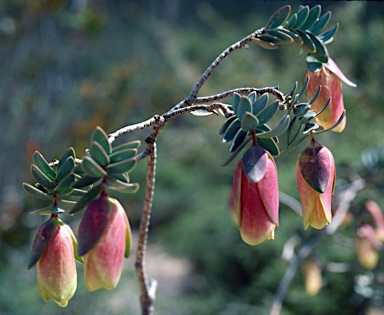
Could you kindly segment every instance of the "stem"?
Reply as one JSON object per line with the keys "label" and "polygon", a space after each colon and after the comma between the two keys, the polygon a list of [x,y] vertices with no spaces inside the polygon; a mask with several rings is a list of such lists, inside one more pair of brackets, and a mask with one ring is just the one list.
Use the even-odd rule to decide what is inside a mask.
{"label": "stem", "polygon": [[149,281],[145,269],[145,257],[147,245],[148,232],[152,207],[155,184],[156,162],[156,142],[149,142],[147,148],[148,152],[146,186],[146,190],[145,197],[141,219],[139,232],[139,236],[135,267],[138,280],[141,292],[140,301],[142,311],[142,315],[150,315],[154,314],[154,304],[156,296],[156,292],[157,282],[154,280]]}
{"label": "stem", "polygon": [[281,311],[284,298],[288,290],[301,263],[314,251],[316,247],[320,245],[325,238],[334,234],[343,221],[345,216],[349,210],[350,205],[355,198],[357,193],[365,187],[365,181],[360,178],[351,183],[349,187],[340,193],[338,204],[334,217],[329,225],[310,239],[302,246],[297,255],[293,256],[284,276],[280,282],[271,308],[270,315],[279,315]]}
{"label": "stem", "polygon": [[253,33],[250,34],[234,44],[230,46],[221,53],[212,63],[206,70],[200,78],[199,80],[193,89],[190,94],[190,99],[195,99],[199,91],[205,82],[208,78],[222,61],[231,53],[235,50],[240,49],[247,46],[247,45],[250,41],[263,33],[264,29],[264,28],[257,30]]}

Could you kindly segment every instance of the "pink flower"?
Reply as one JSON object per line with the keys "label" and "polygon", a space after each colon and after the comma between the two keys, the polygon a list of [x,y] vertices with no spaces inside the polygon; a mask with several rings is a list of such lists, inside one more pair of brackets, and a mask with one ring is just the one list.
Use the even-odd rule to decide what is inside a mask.
{"label": "pink flower", "polygon": [[364,267],[368,269],[373,269],[376,267],[379,258],[378,251],[382,246],[382,244],[378,238],[374,229],[371,225],[367,224],[362,225],[357,231],[356,245],[356,249],[359,262]]}
{"label": "pink flower", "polygon": [[93,291],[103,287],[110,290],[116,287],[119,281],[122,272],[124,257],[129,257],[131,233],[127,216],[123,207],[117,200],[102,194],[99,198],[91,202],[87,208],[80,223],[78,236],[79,240],[79,256],[82,256],[84,261],[85,277],[86,286],[89,291]]}
{"label": "pink flower", "polygon": [[[278,223],[278,215],[279,205],[278,188],[277,169],[274,161],[271,155],[255,143],[247,153],[254,156],[255,152],[258,160],[262,165],[262,171],[256,170],[257,175],[256,178],[252,178],[251,172],[244,173],[244,163],[248,162],[250,158],[245,159],[246,153],[236,166],[234,176],[234,182],[232,192],[232,204],[233,210],[237,215],[238,223],[243,241],[251,245],[256,245],[270,239],[274,239],[274,231]],[[251,177],[252,181],[248,178]]]}
{"label": "pink flower", "polygon": [[[320,85],[321,89],[319,95],[311,105],[311,108],[318,113],[326,104],[329,99],[330,102],[326,109],[317,117],[317,123],[325,129],[329,128],[336,124],[344,112],[344,107],[341,82],[342,81],[347,84],[355,87],[356,85],[347,79],[333,60],[330,57],[328,63],[323,66],[320,70],[313,72],[308,71],[306,75],[308,75],[310,80],[308,84],[307,91],[308,100],[312,99]],[[346,123],[346,117],[345,115],[340,124],[333,129],[332,130],[336,132],[341,132],[344,130]]]}
{"label": "pink flower", "polygon": [[375,222],[376,229],[375,229],[377,237],[380,241],[384,241],[384,217],[381,208],[376,202],[372,201],[367,201],[365,204],[366,209],[370,212],[373,218],[374,224]]}
{"label": "pink flower", "polygon": [[41,225],[36,234],[33,242],[31,254],[28,266],[29,269],[37,262],[37,277],[39,290],[44,300],[48,301],[52,299],[59,305],[63,307],[67,306],[68,300],[72,298],[77,288],[77,277],[74,253],[74,246],[76,243],[73,233],[69,226],[65,224],[53,214],[48,221]]}
{"label": "pink flower", "polygon": [[298,159],[296,167],[296,174],[298,187],[302,208],[304,228],[306,229],[310,225],[315,228],[320,229],[331,222],[332,215],[331,208],[331,199],[334,189],[336,174],[334,159],[332,153],[325,147],[319,144],[312,138],[311,145],[302,152]]}

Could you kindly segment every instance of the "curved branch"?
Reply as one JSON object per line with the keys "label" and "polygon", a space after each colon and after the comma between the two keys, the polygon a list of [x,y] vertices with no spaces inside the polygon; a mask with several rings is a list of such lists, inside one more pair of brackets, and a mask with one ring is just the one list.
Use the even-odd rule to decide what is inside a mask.
{"label": "curved branch", "polygon": [[190,94],[188,99],[193,101],[196,97],[198,93],[202,86],[208,78],[222,61],[231,53],[236,50],[246,47],[249,42],[260,35],[264,32],[264,27],[252,33],[230,46],[221,53],[212,63],[206,70],[202,75],[193,89]]}

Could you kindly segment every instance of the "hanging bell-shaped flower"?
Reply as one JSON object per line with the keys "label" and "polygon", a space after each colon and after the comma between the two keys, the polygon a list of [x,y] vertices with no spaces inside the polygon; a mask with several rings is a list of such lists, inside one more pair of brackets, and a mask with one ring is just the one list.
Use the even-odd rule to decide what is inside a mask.
{"label": "hanging bell-shaped flower", "polygon": [[336,173],[334,159],[332,153],[324,146],[311,139],[311,145],[304,150],[299,156],[296,167],[296,175],[300,200],[302,205],[303,221],[305,230],[310,225],[315,228],[320,229],[331,222],[332,215],[331,208],[331,198],[334,191],[334,187],[336,178]]}
{"label": "hanging bell-shaped flower", "polygon": [[130,249],[131,232],[127,216],[124,209],[120,203],[115,199],[102,194],[99,198],[91,202],[85,211],[79,226],[78,238],[79,242],[78,254],[83,258],[84,262],[85,278],[86,286],[89,291],[93,291],[103,287],[110,290],[116,287],[120,278],[123,266],[124,257],[128,258]]}
{"label": "hanging bell-shaped flower", "polygon": [[276,165],[271,155],[264,149],[255,143],[244,155],[243,159],[238,162],[235,169],[234,178],[234,182],[232,190],[232,206],[233,210],[237,215],[237,219],[242,239],[247,243],[251,245],[256,245],[270,239],[274,239],[274,231],[278,223],[279,198],[278,193],[278,182]]}

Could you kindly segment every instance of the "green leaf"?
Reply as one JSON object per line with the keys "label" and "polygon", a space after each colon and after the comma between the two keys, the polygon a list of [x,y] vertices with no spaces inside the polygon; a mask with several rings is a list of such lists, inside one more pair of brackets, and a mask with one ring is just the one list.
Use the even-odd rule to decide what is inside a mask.
{"label": "green leaf", "polygon": [[306,103],[302,103],[294,106],[293,112],[296,117],[301,117],[305,115],[309,109],[310,108],[310,104]]}
{"label": "green leaf", "polygon": [[72,187],[75,188],[82,188],[87,187],[95,183],[99,180],[100,180],[100,177],[97,177],[85,176],[83,177],[82,177],[78,180],[73,183]]}
{"label": "green leaf", "polygon": [[119,162],[121,161],[130,159],[136,156],[137,154],[137,149],[134,149],[130,148],[128,149],[119,151],[110,155],[110,162],[113,163]]}
{"label": "green leaf", "polygon": [[106,167],[106,172],[107,170],[108,174],[120,173],[124,173],[129,172],[136,166],[137,160],[134,158],[126,160],[110,164]]}
{"label": "green leaf", "polygon": [[328,23],[330,20],[331,16],[331,12],[328,12],[325,14],[320,18],[317,21],[309,30],[312,34],[316,34],[321,32]]}
{"label": "green leaf", "polygon": [[72,214],[81,210],[87,206],[91,201],[97,198],[102,190],[102,185],[98,185],[94,187],[91,190],[81,198],[72,209],[70,212]]}
{"label": "green leaf", "polygon": [[120,193],[129,194],[135,193],[137,192],[139,188],[139,184],[137,183],[130,183],[128,184],[123,182],[119,182],[118,180],[114,182],[119,184],[117,185],[109,185],[106,187],[107,191],[111,193],[116,192]]}
{"label": "green leaf", "polygon": [[267,24],[267,29],[271,29],[276,28],[286,22],[286,21],[290,14],[291,10],[291,6],[289,5],[285,5],[279,9],[272,15]]}
{"label": "green leaf", "polygon": [[117,152],[126,150],[127,149],[137,149],[139,148],[141,143],[140,140],[137,140],[122,144],[113,148],[112,150],[112,154]]}
{"label": "green leaf", "polygon": [[110,160],[108,155],[104,149],[99,143],[94,141],[95,142],[92,142],[90,149],[90,155],[100,166],[104,166],[110,163]]}
{"label": "green leaf", "polygon": [[236,93],[234,93],[233,98],[233,109],[234,113],[237,113],[238,107],[238,105],[242,97],[240,94]]}
{"label": "green leaf", "polygon": [[306,30],[313,26],[319,17],[321,13],[321,7],[320,5],[316,5],[311,9],[307,18],[305,22],[301,27],[301,29]]}
{"label": "green leaf", "polygon": [[219,131],[219,135],[221,135],[225,134],[225,133],[232,122],[238,118],[236,117],[238,116],[234,115],[230,117],[224,122],[224,123],[220,129]]}
{"label": "green leaf", "polygon": [[43,200],[53,200],[53,195],[47,193],[27,183],[22,183],[22,185],[25,191],[36,198]]}
{"label": "green leaf", "polygon": [[268,103],[269,97],[268,93],[264,93],[266,94],[261,95],[253,105],[252,112],[252,114],[256,116],[262,111],[265,109]]}
{"label": "green leaf", "polygon": [[307,134],[312,131],[320,127],[319,126],[317,123],[308,123],[307,125],[306,123],[304,130],[303,129],[303,134]]}
{"label": "green leaf", "polygon": [[108,155],[111,153],[111,145],[108,140],[108,136],[102,128],[98,127],[97,127],[92,134],[91,141],[91,143],[95,142],[99,143]]}
{"label": "green leaf", "polygon": [[292,99],[296,91],[298,86],[298,82],[296,80],[295,83],[290,93],[289,94],[290,97],[291,95]]}
{"label": "green leaf", "polygon": [[72,173],[70,173],[63,179],[55,189],[55,192],[60,194],[65,195],[69,194],[73,191],[72,184],[74,183],[75,179],[75,175]]}
{"label": "green leaf", "polygon": [[71,210],[76,205],[77,201],[67,200],[58,200],[57,205],[58,209],[62,211],[67,212]]}
{"label": "green leaf", "polygon": [[272,138],[258,138],[258,144],[268,151],[269,151],[271,155],[276,156],[280,155],[280,151],[277,144],[276,143]]}
{"label": "green leaf", "polygon": [[74,149],[71,147],[65,151],[59,160],[57,167],[57,172],[59,171],[65,161],[70,157],[72,157],[74,161],[75,159],[76,158]]}
{"label": "green leaf", "polygon": [[307,74],[306,79],[303,86],[300,91],[296,96],[293,103],[297,103],[303,95],[307,88],[309,83],[309,74],[308,76]]}
{"label": "green leaf", "polygon": [[316,112],[312,110],[309,110],[304,116],[299,119],[299,123],[301,124],[305,124],[309,122],[312,118],[316,117]]}
{"label": "green leaf", "polygon": [[250,93],[248,96],[247,96],[251,103],[252,104],[254,104],[257,99],[257,93],[255,92]]}
{"label": "green leaf", "polygon": [[126,173],[115,173],[111,174],[108,174],[108,175],[107,181],[113,180],[117,180],[119,181],[127,184],[130,183],[130,179],[128,174]]}
{"label": "green leaf", "polygon": [[[323,66],[324,65],[320,62],[312,61],[308,61],[306,62],[307,66],[307,69],[312,72],[315,72],[320,70]],[[312,56],[309,55],[307,58]]]}
{"label": "green leaf", "polygon": [[333,37],[335,33],[338,29],[339,24],[337,24],[329,30],[325,32],[318,35],[319,40],[321,40],[324,44],[328,44],[333,41]]}
{"label": "green leaf", "polygon": [[322,87],[320,85],[311,99],[308,103],[309,105],[313,103],[316,99],[318,96],[320,92]]}
{"label": "green leaf", "polygon": [[263,124],[269,121],[276,113],[279,107],[279,102],[280,101],[276,100],[273,102],[257,115],[257,117],[259,120],[259,124]]}
{"label": "green leaf", "polygon": [[229,149],[230,152],[233,152],[242,144],[246,137],[248,133],[243,131],[240,129],[239,129],[235,136],[233,141]]}
{"label": "green leaf", "polygon": [[328,54],[327,50],[325,46],[316,36],[311,33],[308,33],[308,35],[315,46],[315,50],[316,50],[314,54],[312,54],[316,59],[323,63],[327,63],[328,61]]}
{"label": "green leaf", "polygon": [[311,54],[315,53],[316,52],[316,48],[314,44],[311,40],[307,33],[299,29],[297,31],[303,42],[301,46],[302,49]]}
{"label": "green leaf", "polygon": [[85,156],[82,162],[82,167],[85,173],[89,176],[98,178],[103,177],[107,175],[107,172],[94,160],[90,157],[89,156]]}
{"label": "green leaf", "polygon": [[251,112],[252,110],[252,106],[250,100],[246,97],[241,97],[241,98],[238,103],[237,108],[237,109],[235,112],[236,116],[239,118],[240,122],[244,116],[246,112]]}
{"label": "green leaf", "polygon": [[225,143],[229,141],[233,140],[233,139],[238,131],[239,131],[241,127],[241,123],[239,119],[238,118],[234,120],[227,129],[223,137],[222,142]]}
{"label": "green leaf", "polygon": [[241,122],[241,129],[245,132],[249,131],[256,128],[257,127],[259,122],[256,116],[255,116],[249,112],[247,112],[244,116]]}
{"label": "green leaf", "polygon": [[[274,29],[270,30],[266,30],[266,34],[267,34],[278,39],[280,41],[282,41],[288,43],[292,43],[294,40],[295,39],[291,36],[290,36],[288,32],[285,32],[279,29]],[[262,36],[261,38],[263,38]]]}
{"label": "green leaf", "polygon": [[302,43],[302,41],[299,35],[294,31],[290,31],[285,29],[280,29],[279,27],[278,31],[281,33],[284,33],[291,38],[295,45],[296,44],[301,45]]}
{"label": "green leaf", "polygon": [[72,172],[75,166],[75,162],[73,157],[72,156],[68,156],[66,160],[62,163],[60,168],[58,168],[58,171],[55,179],[57,183],[59,183]]}
{"label": "green leaf", "polygon": [[261,47],[265,49],[271,50],[275,50],[278,49],[278,46],[270,42],[262,40],[258,38],[255,38],[251,40],[253,41],[259,45]]}
{"label": "green leaf", "polygon": [[305,23],[308,17],[309,13],[309,8],[308,6],[304,6],[298,11],[297,15],[297,19],[294,25],[291,26],[292,29],[297,29],[301,28],[304,23]]}
{"label": "green leaf", "polygon": [[37,151],[35,151],[33,157],[33,164],[35,164],[49,179],[53,181],[56,175],[55,171],[52,168],[42,155]]}
{"label": "green leaf", "polygon": [[293,14],[285,24],[284,27],[288,29],[292,29],[292,26],[296,24],[297,18],[297,14],[295,14],[297,13]]}
{"label": "green leaf", "polygon": [[274,137],[278,136],[281,134],[286,131],[289,125],[290,119],[290,117],[288,113],[281,118],[281,119],[276,127],[270,131],[256,135],[259,137],[257,138]]}
{"label": "green leaf", "polygon": [[31,172],[33,177],[36,181],[38,183],[44,187],[45,188],[50,189],[54,189],[56,186],[53,181],[49,178],[34,164],[32,164],[31,168]]}
{"label": "green leaf", "polygon": [[233,152],[232,153],[229,158],[228,157],[222,165],[223,167],[227,165],[233,161],[242,150],[248,143],[253,138],[249,137]]}

